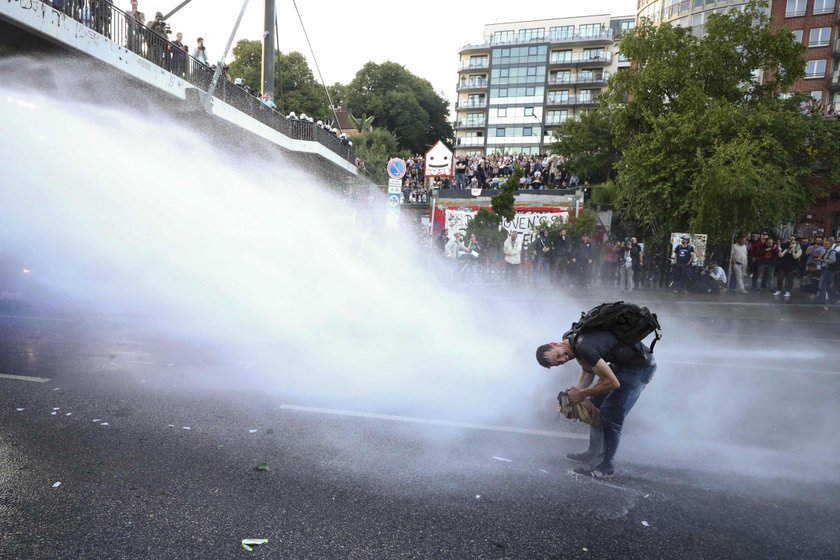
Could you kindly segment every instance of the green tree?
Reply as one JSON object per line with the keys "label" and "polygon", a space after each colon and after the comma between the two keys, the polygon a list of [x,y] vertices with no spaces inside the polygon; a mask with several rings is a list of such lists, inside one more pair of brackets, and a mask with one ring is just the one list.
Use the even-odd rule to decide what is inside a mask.
{"label": "green tree", "polygon": [[408,153],[400,153],[396,136],[389,131],[378,128],[353,136],[353,147],[357,156],[365,161],[365,167],[371,180],[378,184],[386,184],[388,179],[386,168],[389,159],[396,156],[408,157]]}
{"label": "green tree", "polygon": [[449,103],[435,92],[427,80],[417,77],[402,66],[393,62],[378,64],[369,61],[356,75],[346,89],[346,99],[353,114],[374,116],[377,124],[394,133],[398,137],[400,148],[415,153],[423,153],[439,139],[451,144],[453,131],[448,119]]}
{"label": "green tree", "polygon": [[512,174],[501,187],[501,192],[491,197],[491,203],[494,213],[501,218],[511,221],[515,215],[514,205],[515,199],[515,194],[519,188],[521,179],[523,175],[523,169],[516,163]]}
{"label": "green tree", "polygon": [[584,114],[579,121],[570,120],[563,124],[555,133],[551,149],[553,153],[563,156],[566,161],[565,165],[568,170],[579,177],[581,182],[588,181],[593,184],[601,183],[614,178],[614,164],[620,159],[620,153],[615,146],[610,112],[604,108]]}
{"label": "green tree", "polygon": [[634,70],[620,72],[613,76],[606,98],[613,134],[622,156],[615,167],[619,213],[637,225],[643,233],[661,238],[671,231],[689,230],[711,234],[710,244],[728,237],[737,229],[792,222],[805,211],[818,192],[812,177],[817,169],[830,181],[838,177],[838,124],[802,115],[798,110],[799,98],[781,95],[804,73],[803,48],[786,29],[771,31],[763,3],[752,2],[743,10],[709,16],[702,39],[691,34],[691,30],[666,24],[655,26],[646,20],[621,40],[620,49],[634,65]]}
{"label": "green tree", "polygon": [[486,208],[480,208],[468,225],[466,229],[466,239],[469,239],[470,235],[475,234],[478,241],[484,251],[490,251],[490,255],[497,256],[500,248],[507,237],[507,232],[501,226],[501,217],[490,210]]}
{"label": "green tree", "polygon": [[[315,119],[330,120],[332,115],[326,93],[322,85],[316,81],[304,55],[296,51],[285,54],[275,51],[276,62],[275,71],[275,85],[274,98],[279,110],[284,113],[295,111],[298,115],[305,113]],[[230,66],[230,72],[233,77],[242,77],[244,83],[257,91],[261,91],[262,47],[261,42],[256,40],[240,40],[233,49],[234,59]]]}

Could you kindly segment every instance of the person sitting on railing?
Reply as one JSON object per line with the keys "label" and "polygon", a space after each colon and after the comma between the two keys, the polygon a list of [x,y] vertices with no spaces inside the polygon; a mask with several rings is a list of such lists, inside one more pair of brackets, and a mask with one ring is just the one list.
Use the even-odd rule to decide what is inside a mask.
{"label": "person sitting on railing", "polygon": [[275,103],[268,93],[264,93],[260,98],[260,102],[265,106],[271,109],[276,109],[277,107]]}

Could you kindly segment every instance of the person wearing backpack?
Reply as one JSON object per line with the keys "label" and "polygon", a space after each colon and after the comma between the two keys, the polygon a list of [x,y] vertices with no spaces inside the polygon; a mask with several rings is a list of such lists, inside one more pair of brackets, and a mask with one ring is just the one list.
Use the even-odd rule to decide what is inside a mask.
{"label": "person wearing backpack", "polygon": [[832,298],[831,284],[838,269],[838,250],[840,250],[840,243],[835,242],[832,246],[828,246],[828,240],[826,240],[826,250],[821,260],[822,262],[818,291],[816,295],[816,300],[821,303],[828,303]]}
{"label": "person wearing backpack", "polygon": [[[584,314],[563,336],[561,341],[543,344],[536,349],[536,360],[542,366],[548,368],[562,365],[574,359],[582,368],[578,383],[561,394],[573,404],[588,399],[600,412],[601,426],[590,425],[589,448],[583,452],[567,454],[567,458],[586,465],[575,469],[575,473],[598,478],[614,475],[613,460],[618,448],[624,420],[657,370],[652,348],[660,337],[658,319],[646,308],[622,302],[602,304]],[[656,333],[656,338],[650,348],[641,341],[650,333]]]}

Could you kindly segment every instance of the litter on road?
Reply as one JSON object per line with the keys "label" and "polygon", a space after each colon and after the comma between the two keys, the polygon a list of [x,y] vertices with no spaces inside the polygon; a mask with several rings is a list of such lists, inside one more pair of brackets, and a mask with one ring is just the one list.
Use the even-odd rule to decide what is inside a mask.
{"label": "litter on road", "polygon": [[24,408],[20,407],[15,409],[17,410],[15,411],[21,412],[25,410]]}
{"label": "litter on road", "polygon": [[185,426],[181,429],[187,430],[191,430],[191,427],[187,426]]}
{"label": "litter on road", "polygon": [[266,463],[259,463],[255,468],[255,470],[260,471],[270,471],[270,466]]}
{"label": "litter on road", "polygon": [[512,460],[505,458],[497,456],[496,456],[491,457],[495,460],[503,462],[512,462]]}
{"label": "litter on road", "polygon": [[107,422],[101,422],[100,425],[103,426],[109,426],[109,423]]}
{"label": "litter on road", "polygon": [[52,484],[52,488],[58,488],[62,483],[59,481],[56,482]]}
{"label": "litter on road", "polygon": [[266,544],[268,543],[268,539],[254,539],[242,539],[241,544],[243,549],[247,551],[253,551],[253,547],[256,546]]}
{"label": "litter on road", "polygon": [[56,414],[57,416],[57,412],[55,411],[54,411],[50,413],[52,414],[51,415],[55,416]]}
{"label": "litter on road", "polygon": [[646,527],[649,527],[650,526],[648,522],[646,521],[642,521],[641,524]]}
{"label": "litter on road", "polygon": [[255,429],[248,429],[249,433],[255,433],[259,430]]}

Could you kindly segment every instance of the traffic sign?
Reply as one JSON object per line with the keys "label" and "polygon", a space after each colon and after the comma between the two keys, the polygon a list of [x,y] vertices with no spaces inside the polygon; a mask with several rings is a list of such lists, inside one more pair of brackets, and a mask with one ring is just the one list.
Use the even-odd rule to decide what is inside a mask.
{"label": "traffic sign", "polygon": [[389,179],[388,184],[389,188],[392,187],[397,187],[398,189],[402,187],[402,181],[399,179]]}
{"label": "traffic sign", "polygon": [[388,189],[388,193],[391,194],[400,194],[402,189],[398,186],[389,186]]}
{"label": "traffic sign", "polygon": [[393,179],[401,179],[405,175],[406,171],[406,165],[405,161],[399,158],[392,158],[387,165],[387,172],[389,176]]}
{"label": "traffic sign", "polygon": [[398,193],[394,194],[393,192],[388,194],[387,204],[389,208],[396,209],[400,207],[401,199],[401,195]]}

